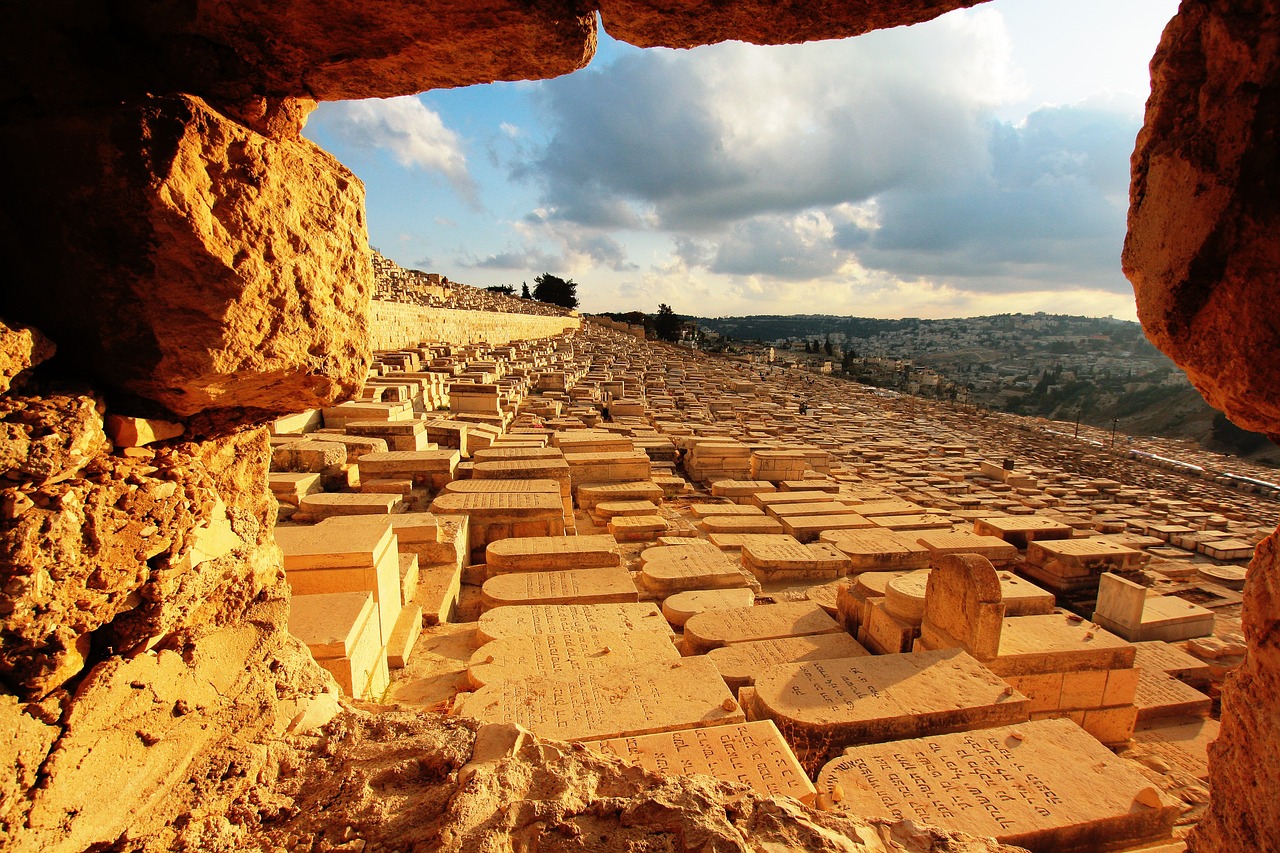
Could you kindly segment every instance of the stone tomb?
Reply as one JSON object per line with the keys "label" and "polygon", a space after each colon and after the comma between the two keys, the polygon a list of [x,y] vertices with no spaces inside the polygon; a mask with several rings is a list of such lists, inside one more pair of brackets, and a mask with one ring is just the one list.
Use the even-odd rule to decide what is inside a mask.
{"label": "stone tomb", "polygon": [[367,591],[373,594],[380,648],[389,642],[402,606],[400,584],[398,542],[388,519],[370,524],[344,524],[340,526],[277,526],[274,536],[283,553],[283,567],[292,592],[296,595],[310,595],[326,593]]}
{"label": "stone tomb", "polygon": [[974,532],[979,535],[997,537],[1013,545],[1020,550],[1025,549],[1029,541],[1042,540],[1056,540],[1071,539],[1074,529],[1066,523],[1052,519],[1032,515],[1030,516],[996,516],[974,519]]}
{"label": "stone tomb", "polygon": [[722,780],[746,785],[762,796],[787,796],[807,801],[817,792],[788,745],[770,720],[702,728],[691,730],[587,742],[588,748],[663,775],[710,775]]}
{"label": "stone tomb", "polygon": [[841,658],[864,657],[870,653],[852,637],[843,632],[737,643],[712,650],[706,654],[716,665],[727,685],[736,692],[740,687],[753,685],[757,675],[778,664]]}
{"label": "stone tomb", "polygon": [[593,604],[637,602],[639,594],[629,572],[621,567],[511,573],[490,577],[482,586],[482,603],[485,610],[505,606],[545,604]]}
{"label": "stone tomb", "polygon": [[942,557],[952,554],[976,554],[984,557],[993,563],[1007,563],[1017,559],[1018,549],[1012,544],[995,536],[979,535],[965,531],[933,531],[917,534],[917,543],[929,549],[931,561],[935,566]]}
{"label": "stone tomb", "polygon": [[986,558],[972,553],[944,556],[928,576],[926,597],[920,635],[914,642],[914,651],[950,648],[961,648],[980,661],[992,660],[998,655],[1005,611],[997,572]]}
{"label": "stone tomb", "polygon": [[1108,630],[1130,641],[1175,641],[1212,635],[1214,627],[1214,615],[1211,610],[1174,596],[1149,595],[1146,587],[1107,571],[1101,575],[1096,608],[1092,616],[1093,620]]}
{"label": "stone tomb", "polygon": [[582,670],[555,677],[539,675],[490,683],[470,695],[462,695],[455,707],[458,715],[493,723],[514,723],[543,738],[574,741],[603,739],[744,722],[744,714],[719,677],[714,665],[703,656],[640,664],[597,670]]}
{"label": "stone tomb", "polygon": [[848,561],[842,553],[832,546],[824,543],[802,544],[789,535],[760,535],[744,537],[742,545],[741,556],[742,565],[763,581],[796,580],[834,580],[847,572]]}
{"label": "stone tomb", "polygon": [[489,577],[510,573],[558,570],[618,567],[621,561],[614,538],[609,535],[515,537],[492,542],[486,548],[486,561]]}
{"label": "stone tomb", "polygon": [[471,656],[466,674],[473,690],[490,683],[534,675],[555,676],[588,670],[607,669],[645,662],[678,660],[680,655],[669,636],[654,632],[589,631],[576,633],[540,634],[504,638],[486,643]]}
{"label": "stone tomb", "polygon": [[1159,793],[1134,765],[1116,756],[1068,720],[1048,720],[1003,727],[855,747],[824,766],[818,778],[819,791],[841,790],[839,809],[861,816],[915,821],[948,830],[987,836],[1040,853],[1101,850],[1169,838],[1179,809],[1174,800]]}
{"label": "stone tomb", "polygon": [[698,589],[675,593],[662,600],[662,612],[667,621],[674,626],[683,628],[689,619],[698,614],[714,610],[737,609],[753,606],[755,593],[749,588],[730,588],[728,589]]}
{"label": "stone tomb", "polygon": [[483,562],[485,547],[492,542],[514,537],[545,536],[561,536],[565,534],[564,507],[560,498],[554,495],[538,493],[442,493],[432,502],[431,511],[442,514],[463,514],[469,517],[469,546],[472,561]]}
{"label": "stone tomb", "polygon": [[674,638],[674,633],[655,603],[632,603],[589,605],[577,604],[555,605],[529,605],[497,608],[483,614],[478,621],[476,630],[477,642],[481,644],[508,637],[526,637],[534,634],[615,631],[623,632],[644,631],[654,632],[670,639]]}
{"label": "stone tomb", "polygon": [[733,588],[746,586],[747,582],[736,564],[715,547],[678,545],[650,547],[641,554],[642,568],[638,581],[644,589],[656,595],[664,596],[687,590]]}
{"label": "stone tomb", "polygon": [[951,649],[916,653],[823,660],[777,665],[757,675],[753,688],[743,688],[742,699],[750,719],[773,719],[793,747],[813,758],[825,757],[842,746],[895,740],[1027,721],[1030,701],[965,652]]}
{"label": "stone tomb", "polygon": [[862,530],[833,530],[819,534],[819,541],[832,544],[849,558],[851,575],[870,571],[879,571],[921,569],[927,567],[930,551],[916,541],[914,536],[878,528]]}
{"label": "stone tomb", "polygon": [[369,591],[357,591],[292,596],[288,627],[289,633],[305,644],[318,664],[331,673],[344,693],[356,699],[379,700],[389,684],[388,663],[384,645],[380,639],[376,605]]}
{"label": "stone tomb", "polygon": [[683,650],[685,654],[698,655],[719,647],[744,642],[819,634],[840,633],[842,629],[822,608],[813,602],[802,601],[747,607],[738,609],[709,611],[691,617],[684,626]]}

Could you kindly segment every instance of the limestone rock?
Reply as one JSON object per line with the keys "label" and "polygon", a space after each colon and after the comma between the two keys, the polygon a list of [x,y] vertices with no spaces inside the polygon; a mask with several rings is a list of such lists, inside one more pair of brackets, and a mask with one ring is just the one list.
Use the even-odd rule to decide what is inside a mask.
{"label": "limestone rock", "polygon": [[0,320],[0,394],[7,393],[19,375],[33,366],[46,360],[54,354],[55,347],[52,342],[37,329],[23,326],[14,327]]}
{"label": "limestone rock", "polygon": [[1150,339],[1180,365],[1207,400],[1242,427],[1280,436],[1280,363],[1271,354],[1280,351],[1280,329],[1275,322],[1275,270],[1280,267],[1280,175],[1274,156],[1280,122],[1280,10],[1271,3],[1198,0],[1185,3],[1166,30],[1152,63],[1153,91],[1132,161],[1131,208],[1122,266],[1135,288],[1139,316]]}
{"label": "limestone rock", "polygon": [[1280,639],[1275,628],[1280,615],[1280,535],[1274,533],[1259,545],[1249,568],[1242,621],[1249,648],[1245,662],[1229,676],[1222,690],[1221,731],[1209,750],[1209,764],[1213,794],[1207,812],[1194,833],[1194,850],[1199,851],[1233,851],[1265,848],[1280,835],[1280,805],[1275,792],[1280,789],[1280,764],[1273,746],[1280,741]]}
{"label": "limestone rock", "polygon": [[267,436],[263,430],[163,450],[149,464],[114,456],[89,457],[80,477],[68,482],[47,484],[31,491],[34,505],[18,516],[0,521],[0,677],[12,690],[29,697],[43,696],[80,672],[91,633],[104,651],[121,652],[149,644],[176,630],[195,625],[206,627],[234,623],[254,597],[278,579],[280,558],[272,543],[270,500],[266,485]]}
{"label": "limestone rock", "polygon": [[181,424],[160,420],[125,416],[113,413],[106,416],[105,428],[110,439],[116,447],[138,447],[180,436],[185,431]]}
{"label": "limestone rock", "polygon": [[0,399],[0,473],[13,481],[24,481],[34,486],[57,483],[75,476],[94,458],[109,449],[96,399],[87,395],[57,395],[48,397],[12,397]]}
{"label": "limestone rock", "polygon": [[107,386],[157,402],[182,418],[200,414],[197,433],[327,404],[351,395],[364,379],[370,356],[367,340],[371,272],[360,182],[329,155],[303,139],[270,140],[221,115],[195,97],[148,97],[88,118],[35,121],[9,129],[7,142],[14,155],[33,165],[26,177],[16,177],[3,203],[13,227],[7,238],[26,286],[5,293],[6,312],[15,319],[35,323],[60,345],[63,358],[81,363]]}
{"label": "limestone rock", "polygon": [[1,60],[8,98],[75,103],[105,100],[118,93],[184,91],[229,102],[254,97],[307,97],[323,100],[386,97],[494,81],[555,77],[585,66],[595,50],[595,20],[592,5],[557,0],[535,3],[508,0],[340,2],[318,5],[297,0],[246,0],[232,4],[201,0],[182,5],[89,1],[72,4],[32,4],[6,11],[5,22],[13,48]]}
{"label": "limestone rock", "polygon": [[659,2],[644,0],[599,0],[603,28],[613,37],[638,46],[686,48],[728,40],[738,40],[758,44],[787,44],[814,40],[852,37],[875,29],[907,25],[926,21],[953,9],[971,6],[982,0],[908,0],[892,3],[848,3],[830,0],[800,4],[776,3],[765,0],[710,4],[694,0],[666,0]]}

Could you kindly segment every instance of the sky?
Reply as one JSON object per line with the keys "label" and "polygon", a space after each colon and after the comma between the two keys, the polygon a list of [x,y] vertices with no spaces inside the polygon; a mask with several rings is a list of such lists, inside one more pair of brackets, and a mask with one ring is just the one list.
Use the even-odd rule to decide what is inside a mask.
{"label": "sky", "polygon": [[543,272],[575,280],[582,311],[655,311],[662,302],[684,315],[813,314],[937,318],[1038,311],[1136,319],[1132,289],[1119,269],[1128,195],[1129,161],[1149,90],[1148,63],[1178,0],[996,0],[921,24],[847,39],[768,47],[732,42],[686,50],[637,49],[601,34],[598,53],[586,69],[552,80],[489,84],[392,99],[323,103],[312,115],[304,134],[340,158],[366,185],[370,243],[398,263],[478,286],[530,283]]}

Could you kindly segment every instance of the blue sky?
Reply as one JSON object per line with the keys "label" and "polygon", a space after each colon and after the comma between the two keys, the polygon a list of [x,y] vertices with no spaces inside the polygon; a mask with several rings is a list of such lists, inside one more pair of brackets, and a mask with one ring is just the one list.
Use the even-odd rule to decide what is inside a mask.
{"label": "blue sky", "polygon": [[321,104],[305,131],[366,182],[370,242],[397,262],[479,286],[529,281],[544,271],[575,279],[584,311],[654,311],[661,301],[683,314],[825,313],[885,317],[948,317],[1034,310],[1134,318],[1133,295],[1119,268],[1128,191],[1128,162],[1148,91],[1147,64],[1177,0],[997,0],[912,27],[876,32],[855,39],[773,47],[728,43],[683,51],[634,48],[601,35],[599,52],[587,69],[554,80],[494,84],[393,99]]}

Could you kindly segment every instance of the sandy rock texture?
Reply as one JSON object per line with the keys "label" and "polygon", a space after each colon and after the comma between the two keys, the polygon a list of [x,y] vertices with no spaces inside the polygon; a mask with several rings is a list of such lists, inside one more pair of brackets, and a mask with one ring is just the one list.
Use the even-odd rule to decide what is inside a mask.
{"label": "sandy rock texture", "polygon": [[[1123,264],[1136,292],[1139,315],[1148,336],[1182,367],[1207,400],[1244,427],[1280,437],[1280,326],[1276,322],[1276,275],[1280,265],[1280,169],[1276,157],[1280,127],[1280,8],[1262,1],[1186,0],[1165,32],[1152,64],[1153,91],[1132,161],[1131,208]],[[1211,752],[1213,799],[1192,841],[1196,851],[1263,849],[1280,837],[1280,765],[1273,746],[1280,740],[1280,638],[1275,633],[1280,614],[1280,565],[1274,535],[1258,549],[1250,567],[1243,618],[1250,658],[1223,688],[1222,731]]]}
{"label": "sandy rock texture", "polygon": [[134,833],[156,838],[214,782],[247,789],[267,759],[267,743],[296,720],[336,705],[336,684],[287,633],[288,595],[272,533],[274,508],[265,482],[269,447],[265,430],[251,430],[201,442],[174,441],[115,453],[102,431],[101,403],[90,394],[0,399],[3,516],[0,520],[0,675],[7,692],[0,701],[0,757],[8,759],[15,773],[0,780],[0,848],[23,851],[80,850]]}
{"label": "sandy rock texture", "polygon": [[0,319],[0,394],[7,393],[23,373],[52,356],[56,350],[53,343],[39,331],[33,328],[20,326],[14,328]]}
{"label": "sandy rock texture", "polygon": [[1280,11],[1273,2],[1186,1],[1167,29],[1152,63],[1153,92],[1132,160],[1131,209],[1122,265],[1135,288],[1139,316],[1150,339],[1181,366],[1208,401],[1242,427],[1280,436],[1280,328],[1275,321],[1275,276],[1280,264],[1280,174],[1275,159],[1280,123]]}
{"label": "sandy rock texture", "polygon": [[770,2],[766,0],[728,3],[706,3],[699,0],[598,0],[603,28],[613,37],[641,47],[668,47],[685,48],[732,39],[757,44],[791,44],[815,40],[852,37],[876,29],[908,25],[929,20],[953,9],[975,5],[984,0],[907,0],[891,3],[859,1],[821,0],[802,4]]}
{"label": "sandy rock texture", "polygon": [[5,295],[10,316],[35,324],[59,344],[61,361],[76,362],[104,388],[155,403],[179,417],[202,416],[192,423],[203,434],[280,412],[322,405],[350,396],[363,380],[369,359],[367,332],[371,283],[362,184],[346,169],[310,142],[297,138],[267,138],[212,109],[200,99],[181,95],[143,99],[118,110],[84,117],[30,122],[8,130],[7,144],[22,151],[24,161],[45,167],[10,175],[11,191],[3,200],[14,226],[5,233],[23,285]]}
{"label": "sandy rock texture", "polygon": [[542,740],[511,725],[481,725],[469,720],[384,709],[373,712],[349,710],[315,733],[283,739],[271,748],[270,788],[234,802],[220,812],[195,812],[175,841],[185,849],[269,850],[274,849],[458,851],[473,853],[646,850],[689,851],[763,851],[801,850],[858,853],[949,851],[953,853],[992,853],[1014,849],[957,834],[944,834],[905,823],[866,822],[807,808],[789,799],[767,799],[709,777],[661,777],[567,743]]}
{"label": "sandy rock texture", "polygon": [[1273,534],[1259,545],[1249,568],[1242,623],[1250,652],[1243,665],[1229,676],[1222,692],[1221,728],[1218,739],[1210,746],[1209,758],[1213,793],[1208,810],[1189,842],[1197,853],[1268,849],[1276,843],[1280,820],[1280,760],[1274,746],[1280,742],[1280,547],[1279,534]]}

